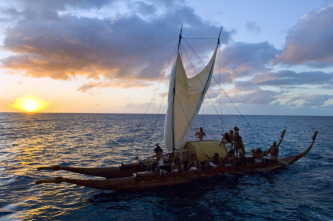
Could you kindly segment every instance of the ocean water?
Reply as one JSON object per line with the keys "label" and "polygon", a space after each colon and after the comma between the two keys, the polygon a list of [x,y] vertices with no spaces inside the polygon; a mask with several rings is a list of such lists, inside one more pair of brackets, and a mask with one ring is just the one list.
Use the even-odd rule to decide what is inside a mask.
{"label": "ocean water", "polygon": [[90,114],[44,114],[0,113],[0,220],[104,220],[264,220],[333,220],[333,117],[273,116],[226,116],[220,117],[212,115],[198,117],[195,129],[203,126],[206,133],[206,139],[221,139],[221,133],[238,126],[247,150],[260,147],[266,150],[274,140],[278,141],[283,128],[287,130],[284,140],[280,147],[280,156],[290,156],[301,152],[307,148],[314,132],[318,130],[317,140],[312,150],[306,156],[287,168],[272,172],[237,175],[226,175],[199,181],[189,184],[157,189],[140,191],[103,191],[65,183],[36,185],[34,181],[59,176],[71,178],[89,178],[91,177],[64,171],[37,171],[37,167],[58,164],[65,166],[96,167],[119,165],[122,161],[131,162],[135,156],[145,157],[153,154],[154,143],[160,143],[163,148],[163,115]]}

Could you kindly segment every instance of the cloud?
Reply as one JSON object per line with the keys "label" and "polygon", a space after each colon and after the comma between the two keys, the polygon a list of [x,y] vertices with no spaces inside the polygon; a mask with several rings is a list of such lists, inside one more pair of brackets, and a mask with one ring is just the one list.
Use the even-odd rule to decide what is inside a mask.
{"label": "cloud", "polygon": [[246,29],[250,32],[257,33],[257,34],[261,33],[261,29],[260,26],[257,25],[256,22],[247,22],[246,25]]}
{"label": "cloud", "polygon": [[[325,96],[316,94],[311,97],[318,97],[315,99],[300,97],[296,95],[291,95],[289,92],[297,87],[304,85],[306,88],[309,85],[319,88],[330,88],[333,84],[333,73],[327,73],[320,71],[297,72],[289,70],[276,71],[269,65],[270,61],[279,51],[273,46],[264,41],[260,43],[235,43],[228,46],[223,50],[221,61],[221,68],[220,77],[222,80],[222,84],[229,84],[228,89],[232,84],[233,88],[226,91],[233,102],[240,104],[246,104],[267,105],[278,104],[295,107],[307,104],[311,107],[325,103],[330,99],[330,95]],[[217,83],[213,79],[212,86],[218,91]],[[217,74],[213,77],[217,80],[219,76]],[[228,99],[223,98],[224,102]],[[213,93],[219,93],[215,91]]]}
{"label": "cloud", "polygon": [[286,86],[309,85],[316,85],[320,86],[327,85],[333,85],[333,73],[327,73],[319,71],[305,72],[300,72],[298,73],[293,71],[287,70],[276,72],[272,72],[272,71],[260,73],[254,76],[251,80],[245,81],[237,81],[236,84],[238,87],[259,86],[274,86],[279,87]]}
{"label": "cloud", "polygon": [[91,89],[96,87],[103,88],[113,87],[114,88],[122,88],[141,87],[146,87],[151,86],[151,84],[143,81],[125,80],[119,80],[105,81],[99,80],[101,81],[91,81],[87,83],[86,83],[78,88],[78,91],[85,92]]}
{"label": "cloud", "polygon": [[331,105],[326,105],[326,102],[333,98],[333,95],[326,95],[310,94],[312,95],[308,95],[298,96],[294,97],[287,102],[286,105],[293,106],[314,107],[325,106],[333,106]]}
{"label": "cloud", "polygon": [[231,74],[233,79],[241,77],[251,76],[258,72],[264,72],[268,70],[268,68],[266,65],[270,60],[274,58],[278,51],[275,47],[267,42],[263,42],[259,43],[236,43],[232,44],[224,49],[221,56],[221,65],[222,69],[221,74]]}
{"label": "cloud", "polygon": [[333,5],[331,5],[326,7],[302,17],[302,18],[295,26],[290,29],[286,38],[286,44],[281,53],[277,55],[272,64],[278,64],[278,63],[291,65],[306,64],[314,66],[332,66],[333,62],[333,28],[332,24],[333,18]]}
{"label": "cloud", "polygon": [[267,90],[256,89],[249,91],[250,90],[243,91],[243,92],[239,90],[237,94],[232,94],[230,97],[233,102],[233,103],[252,104],[267,104],[272,103],[277,100],[278,93],[276,92],[271,91]]}
{"label": "cloud", "polygon": [[17,0],[16,2],[24,9],[22,10],[30,9],[32,8],[37,11],[40,10],[51,10],[53,11],[61,9],[66,9],[66,7],[74,7],[80,9],[100,8],[106,5],[108,5],[116,1],[112,0],[93,0],[95,1],[87,0],[59,0],[55,1],[35,0]]}
{"label": "cloud", "polygon": [[[114,4],[116,1],[33,1],[19,1],[23,6],[20,12],[24,19],[19,19],[12,27],[8,27],[5,31],[5,38],[3,48],[9,51],[13,54],[1,60],[2,67],[13,71],[22,72],[29,76],[38,77],[49,77],[53,79],[69,80],[79,76],[84,76],[95,81],[102,78],[111,81],[115,79],[136,80],[153,80],[159,77],[164,69],[177,43],[180,25],[184,24],[183,34],[187,36],[196,36],[200,33],[204,33],[208,36],[217,36],[219,28],[210,24],[197,15],[194,10],[183,5],[174,3],[166,4],[162,2],[154,4],[138,3],[133,4],[136,11],[132,14],[116,14],[103,18],[80,16],[69,13],[59,13],[59,10],[65,10],[71,6],[83,9],[94,8],[99,8],[109,4]],[[99,86],[114,86],[113,82],[103,84],[94,82],[83,86],[78,89],[85,92],[88,87]],[[199,53],[205,53],[213,48],[203,44],[198,47]],[[224,31],[222,41],[227,44],[231,37],[229,32]],[[163,4],[170,9],[155,14],[155,10]],[[142,17],[141,13],[151,12],[152,16],[149,20]]]}

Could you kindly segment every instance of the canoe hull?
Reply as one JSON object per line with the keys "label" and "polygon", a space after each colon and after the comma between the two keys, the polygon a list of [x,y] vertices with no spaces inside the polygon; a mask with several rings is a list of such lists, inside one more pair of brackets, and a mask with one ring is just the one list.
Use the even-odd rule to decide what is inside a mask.
{"label": "canoe hull", "polygon": [[159,187],[174,186],[174,185],[190,183],[195,181],[221,175],[228,174],[239,174],[251,172],[266,172],[282,168],[287,166],[286,162],[290,162],[293,158],[288,157],[277,161],[267,161],[266,164],[260,163],[255,163],[243,165],[233,166],[223,166],[221,167],[208,169],[201,172],[195,171],[188,171],[176,173],[173,173],[162,175],[154,171],[144,172],[138,172],[131,176],[125,177],[101,180],[89,179],[91,180],[85,180],[65,178],[55,178],[58,180],[54,180],[54,183],[58,183],[65,182],[79,185],[92,188],[106,190],[138,190],[155,188]]}
{"label": "canoe hull", "polygon": [[59,177],[52,179],[36,181],[36,184],[49,183],[57,183],[66,182],[96,189],[111,190],[136,190],[147,189],[190,183],[202,179],[227,174],[239,174],[253,172],[267,172],[286,167],[300,159],[310,151],[316,139],[317,131],[316,131],[312,138],[312,143],[305,151],[297,155],[276,160],[267,160],[265,162],[256,163],[250,158],[246,158],[246,163],[226,166],[221,166],[216,168],[212,168],[201,171],[187,171],[175,173],[171,173],[162,175],[154,171],[142,172],[144,169],[140,163],[127,164],[119,167],[101,168],[78,168],[54,166],[52,167],[45,167],[39,168],[40,170],[47,169],[51,169],[56,170],[60,169],[90,175],[110,177],[110,179],[101,180],[91,179],[86,180],[65,178]]}

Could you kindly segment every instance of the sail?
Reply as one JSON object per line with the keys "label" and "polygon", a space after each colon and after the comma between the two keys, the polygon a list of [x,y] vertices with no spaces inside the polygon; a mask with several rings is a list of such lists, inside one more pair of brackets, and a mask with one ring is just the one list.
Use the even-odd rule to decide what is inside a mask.
{"label": "sail", "polygon": [[218,44],[210,61],[204,69],[197,75],[191,78],[187,78],[179,52],[178,53],[176,61],[172,69],[170,79],[168,101],[168,107],[165,120],[164,131],[164,137],[166,149],[171,152],[174,149],[179,149],[183,147],[187,141],[194,123],[203,101],[205,95],[209,87],[213,73],[216,54],[218,48]]}

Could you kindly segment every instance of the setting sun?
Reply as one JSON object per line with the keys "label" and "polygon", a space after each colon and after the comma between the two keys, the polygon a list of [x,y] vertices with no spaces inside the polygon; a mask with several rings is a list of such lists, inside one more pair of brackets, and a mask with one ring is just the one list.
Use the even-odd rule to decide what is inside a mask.
{"label": "setting sun", "polygon": [[28,112],[35,112],[44,109],[46,106],[46,102],[43,101],[35,98],[29,97],[26,97],[22,98],[17,98],[13,106],[17,109]]}

